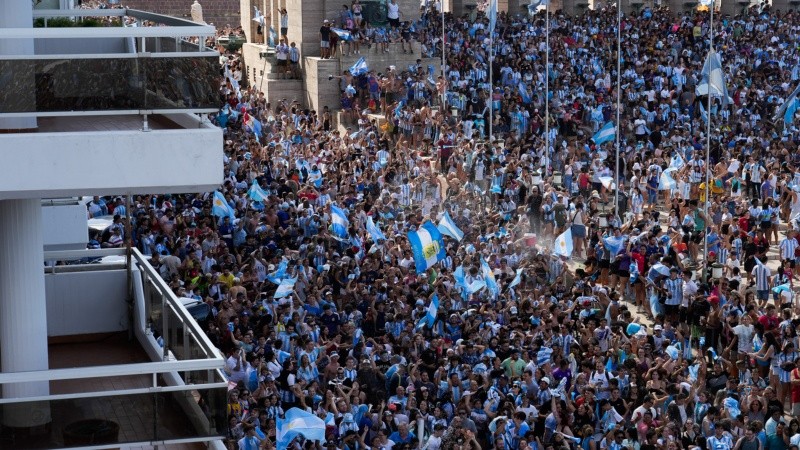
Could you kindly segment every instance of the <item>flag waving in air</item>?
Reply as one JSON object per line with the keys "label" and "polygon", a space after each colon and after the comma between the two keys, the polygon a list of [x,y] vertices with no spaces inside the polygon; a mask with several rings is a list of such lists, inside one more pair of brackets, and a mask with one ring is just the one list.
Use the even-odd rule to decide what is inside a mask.
{"label": "flag waving in air", "polygon": [[317,441],[324,442],[326,426],[324,420],[310,413],[298,408],[292,408],[285,412],[285,419],[277,419],[276,424],[276,448],[287,449],[294,438],[298,436],[302,436],[311,441]]}
{"label": "flag waving in air", "polygon": [[607,122],[592,138],[596,145],[600,145],[604,143],[613,141],[616,136],[616,128],[613,122]]}
{"label": "flag waving in air", "polygon": [[427,309],[425,314],[419,321],[416,327],[417,330],[420,330],[424,327],[433,328],[436,318],[438,312],[439,304],[439,300],[437,295],[434,295],[431,299],[431,301]]}
{"label": "flag waving in air", "polygon": [[729,96],[725,81],[720,58],[718,54],[712,49],[708,54],[702,72],[703,80],[696,86],[696,95],[700,96],[711,95],[715,97],[721,98],[723,107],[727,106],[732,100]]}
{"label": "flag waving in air", "polygon": [[229,217],[233,222],[235,215],[233,209],[228,203],[220,191],[215,191],[213,196],[212,213],[214,215],[221,218],[225,217]]}
{"label": "flag waving in air", "polygon": [[349,225],[349,221],[346,214],[342,209],[335,205],[331,205],[331,228],[334,238],[341,241],[348,241],[349,231],[348,232]]}
{"label": "flag waving in air", "polygon": [[268,199],[268,195],[259,185],[257,180],[254,180],[252,184],[250,189],[247,191],[247,195],[254,201],[263,203]]}
{"label": "flag waving in air", "polygon": [[464,236],[463,232],[458,228],[452,219],[447,211],[445,211],[437,227],[439,231],[443,234],[452,238],[458,241],[462,240]]}
{"label": "flag waving in air", "polygon": [[443,240],[441,233],[432,222],[426,221],[415,231],[410,231],[407,236],[411,245],[417,273],[422,273],[446,257],[446,253]]}

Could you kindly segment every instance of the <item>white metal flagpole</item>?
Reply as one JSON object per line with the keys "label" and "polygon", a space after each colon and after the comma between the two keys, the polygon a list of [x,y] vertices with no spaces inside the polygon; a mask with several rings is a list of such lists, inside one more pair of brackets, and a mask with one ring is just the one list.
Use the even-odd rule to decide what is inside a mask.
{"label": "white metal flagpole", "polygon": [[[712,97],[710,65],[709,63],[709,71],[707,83],[707,125],[706,130],[707,134],[706,138],[705,179],[705,200],[703,205],[704,217],[704,261],[703,265],[704,269],[703,274],[705,279],[708,273],[708,235],[707,237],[708,224],[709,186],[711,182],[709,165],[710,161],[711,131],[711,117]],[[712,0],[710,6],[709,44],[709,57],[714,50],[713,39],[714,27],[713,23],[714,19],[714,12],[716,0]]]}
{"label": "white metal flagpole", "polygon": [[617,76],[616,85],[617,89],[616,108],[616,134],[615,138],[616,142],[615,173],[615,182],[616,186],[614,193],[614,213],[618,223],[620,223],[619,210],[620,174],[620,166],[619,162],[620,156],[621,108],[621,20],[621,0],[617,0],[617,15],[618,19],[617,28]]}
{"label": "white metal flagpole", "polygon": [[444,90],[442,98],[442,102],[441,113],[445,114],[446,109],[447,81],[447,76],[445,72],[446,68],[446,43],[445,36],[446,38],[445,23],[444,0],[439,0],[440,10],[441,14],[442,36],[442,78],[444,85]]}
{"label": "white metal flagpole", "polygon": [[549,31],[550,26],[549,9],[550,0],[545,0],[545,26],[546,38],[545,71],[545,145],[544,153],[545,159],[545,172],[542,177],[543,180],[546,180],[549,174],[550,168],[550,143],[549,128],[550,124],[549,109],[549,58],[550,54]]}

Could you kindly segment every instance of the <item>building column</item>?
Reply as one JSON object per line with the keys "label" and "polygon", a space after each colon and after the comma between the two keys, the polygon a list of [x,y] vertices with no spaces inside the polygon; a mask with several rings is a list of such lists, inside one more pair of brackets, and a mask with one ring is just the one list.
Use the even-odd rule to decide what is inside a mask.
{"label": "building column", "polygon": [[[0,28],[33,28],[33,23],[32,15],[33,7],[31,0],[1,0],[0,5]],[[0,40],[0,59],[5,55],[34,55],[34,44],[33,40],[12,39]],[[7,132],[16,130],[23,131],[29,131],[37,128],[37,122],[35,117],[17,117],[13,118],[0,118],[0,132]],[[35,80],[32,78],[23,80],[17,80],[17,89],[24,95],[31,95],[30,99],[35,105]]]}
{"label": "building column", "polygon": [[[5,373],[48,370],[48,334],[45,290],[41,200],[37,199],[0,200],[0,282],[0,369]],[[30,402],[17,405],[4,405],[3,425],[14,428],[29,429],[46,425],[51,421],[48,402]],[[49,381],[4,384],[2,388],[2,398],[19,398],[49,396]]]}

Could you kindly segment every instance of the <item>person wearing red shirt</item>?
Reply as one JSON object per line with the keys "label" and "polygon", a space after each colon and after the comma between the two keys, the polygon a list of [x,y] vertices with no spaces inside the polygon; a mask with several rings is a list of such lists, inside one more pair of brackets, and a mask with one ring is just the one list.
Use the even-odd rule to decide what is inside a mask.
{"label": "person wearing red shirt", "polygon": [[770,332],[777,329],[780,323],[780,318],[776,314],[776,306],[771,304],[767,306],[766,314],[761,316],[759,319],[759,323],[763,325],[765,332]]}

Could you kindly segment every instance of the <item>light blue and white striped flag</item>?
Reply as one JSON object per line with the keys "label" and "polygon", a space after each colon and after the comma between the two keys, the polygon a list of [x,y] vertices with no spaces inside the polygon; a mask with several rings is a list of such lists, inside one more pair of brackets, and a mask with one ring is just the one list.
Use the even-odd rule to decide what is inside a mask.
{"label": "light blue and white striped flag", "polygon": [[434,295],[431,300],[430,304],[429,304],[425,314],[419,321],[415,329],[420,330],[426,326],[432,329],[435,322],[439,307],[439,300],[437,295]]}
{"label": "light blue and white striped flag", "polygon": [[293,439],[298,436],[302,436],[311,441],[317,441],[324,442],[326,426],[324,420],[299,408],[292,408],[285,412],[285,419],[277,419],[276,424],[276,447],[284,449],[288,448]]}
{"label": "light blue and white striped flag", "polygon": [[541,347],[537,354],[537,366],[542,366],[547,363],[550,363],[553,352],[552,348],[548,347]]}
{"label": "light blue and white striped flag", "polygon": [[331,26],[331,30],[341,38],[341,40],[346,42],[352,40],[352,37],[349,31],[343,29],[332,27]]}
{"label": "light blue and white striped flag", "polygon": [[521,282],[521,277],[523,270],[522,268],[518,268],[516,271],[516,275],[515,277],[509,285],[509,289],[513,288],[520,284]]}
{"label": "light blue and white striped flag", "polygon": [[268,199],[268,195],[259,185],[257,180],[254,180],[252,184],[250,189],[248,190],[247,195],[254,201],[264,203]]}
{"label": "light blue and white striped flag", "polygon": [[331,228],[334,238],[341,241],[349,241],[348,235],[349,221],[346,214],[342,209],[335,205],[331,205]]}
{"label": "light blue and white striped flag", "polygon": [[616,128],[613,122],[608,121],[592,138],[596,145],[600,145],[614,140],[616,136]]}
{"label": "light blue and white striped flag", "polygon": [[573,250],[573,240],[572,236],[571,229],[568,229],[556,238],[554,242],[552,251],[554,255],[570,258],[572,254]]}
{"label": "light blue and white striped flag", "polygon": [[441,233],[454,239],[458,241],[462,241],[464,234],[457,226],[452,219],[446,210],[443,215],[438,224],[437,228]]}
{"label": "light blue and white striped flag", "polygon": [[782,117],[786,120],[786,111],[790,105],[794,104],[794,102],[800,94],[800,84],[798,84],[794,91],[790,94],[784,102],[777,110],[773,120],[777,120]]}
{"label": "light blue and white striped flag", "polygon": [[409,231],[407,237],[411,246],[417,273],[422,273],[446,257],[445,247],[441,233],[432,222],[426,221],[415,231]]}
{"label": "light blue and white striped flag", "polygon": [[215,191],[213,196],[212,213],[214,215],[221,218],[225,217],[229,217],[232,222],[236,218],[232,207],[228,203],[220,191]]}
{"label": "light blue and white striped flag", "polygon": [[374,242],[385,241],[386,239],[385,235],[381,231],[376,225],[373,220],[371,216],[367,216],[366,228]]}
{"label": "light blue and white striped flag", "polygon": [[623,248],[624,247],[625,239],[623,236],[617,237],[613,236],[603,237],[603,243],[607,250],[608,249],[610,254],[612,258],[618,255]]}
{"label": "light blue and white striped flag", "polygon": [[518,89],[521,99],[524,104],[530,104],[532,100],[531,95],[528,94],[527,88],[524,83],[521,80],[518,85]]}
{"label": "light blue and white striped flag", "polygon": [[668,167],[670,168],[665,169],[660,176],[659,181],[659,190],[671,190],[676,189],[677,183],[672,177],[671,173],[677,171],[677,169],[673,167]]}
{"label": "light blue and white striped flag", "polygon": [[285,297],[289,295],[294,291],[294,287],[297,280],[297,277],[293,278],[286,278],[281,281],[276,290],[276,291],[272,297],[276,299]]}
{"label": "light blue and white striped flag", "polygon": [[367,73],[369,69],[366,61],[364,57],[360,57],[349,69],[351,75],[356,76],[362,75]]}
{"label": "light blue and white striped flag", "polygon": [[497,296],[500,292],[493,272],[483,257],[481,257],[481,272],[486,286],[492,294],[492,295]]}
{"label": "light blue and white striped flag", "polygon": [[729,97],[726,85],[719,55],[712,49],[709,53],[704,64],[702,73],[703,77],[702,81],[696,86],[696,96],[712,95],[714,97],[721,98],[723,107],[727,106],[733,100]]}
{"label": "light blue and white striped flag", "polygon": [[287,260],[283,259],[276,270],[273,272],[266,275],[267,280],[277,285],[281,284],[282,280],[286,277],[287,267],[288,269],[288,264]]}
{"label": "light blue and white striped flag", "polygon": [[498,9],[497,0],[489,0],[489,6],[487,11],[487,15],[489,19],[489,33],[490,39],[493,35],[496,27],[497,17],[497,11]]}
{"label": "light blue and white striped flag", "polygon": [[798,108],[797,104],[798,100],[796,98],[791,101],[784,114],[784,122],[786,126],[790,126],[793,122]]}

